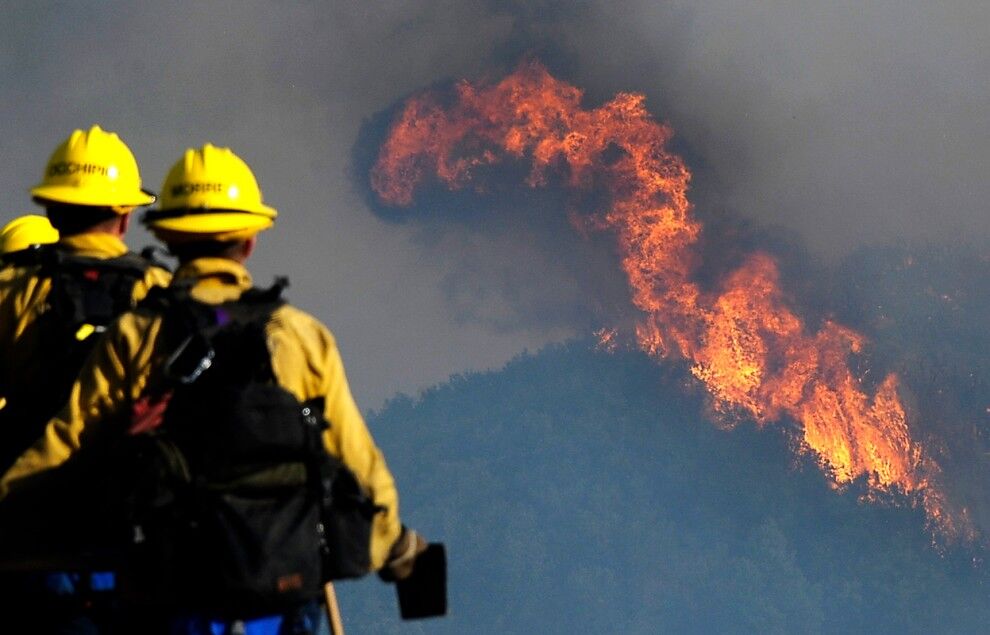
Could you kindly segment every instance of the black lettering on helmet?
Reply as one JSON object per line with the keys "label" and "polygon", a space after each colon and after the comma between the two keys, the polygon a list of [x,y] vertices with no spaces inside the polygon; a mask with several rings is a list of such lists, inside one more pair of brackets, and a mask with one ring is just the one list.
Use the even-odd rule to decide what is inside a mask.
{"label": "black lettering on helmet", "polygon": [[225,186],[221,183],[188,183],[180,183],[172,186],[171,193],[172,197],[187,196],[195,193],[206,192],[221,193],[225,191]]}
{"label": "black lettering on helmet", "polygon": [[47,173],[49,177],[79,174],[97,174],[101,176],[108,176],[108,166],[93,164],[82,164],[74,162],[65,161],[49,164]]}

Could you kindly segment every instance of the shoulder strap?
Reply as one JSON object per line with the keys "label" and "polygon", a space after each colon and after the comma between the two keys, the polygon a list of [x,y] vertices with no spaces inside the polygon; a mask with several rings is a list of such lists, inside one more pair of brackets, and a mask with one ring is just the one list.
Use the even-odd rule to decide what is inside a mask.
{"label": "shoulder strap", "polygon": [[166,379],[176,384],[189,384],[195,382],[203,372],[211,366],[215,355],[214,340],[220,332],[236,328],[245,330],[252,326],[255,332],[263,334],[264,328],[274,311],[285,303],[280,294],[289,282],[281,277],[268,289],[253,288],[246,291],[238,299],[217,305],[206,304],[195,300],[190,293],[194,281],[190,279],[177,280],[168,289],[155,289],[140,303],[140,308],[162,315],[164,321],[163,332],[168,356],[162,371]]}
{"label": "shoulder strap", "polygon": [[281,276],[277,276],[270,287],[266,288],[261,288],[253,287],[242,294],[242,296],[235,302],[245,304],[284,304],[285,300],[281,297],[284,290],[289,287],[289,281],[287,277]]}
{"label": "shoulder strap", "polygon": [[2,260],[4,265],[12,265],[18,267],[36,266],[42,264],[47,256],[44,254],[51,250],[51,245],[33,245],[25,249],[15,252],[3,255]]}
{"label": "shoulder strap", "polygon": [[277,277],[271,287],[265,288],[252,288],[246,291],[236,300],[222,304],[217,307],[218,321],[221,327],[233,321],[243,325],[251,323],[267,323],[273,312],[285,303],[281,293],[288,287],[288,279],[284,277]]}
{"label": "shoulder strap", "polygon": [[56,248],[42,251],[40,276],[51,278],[52,286],[49,296],[50,311],[57,322],[73,330],[84,324],[106,327],[115,317],[134,307],[133,296],[135,287],[143,278],[151,263],[140,256],[129,252],[116,258],[102,259],[74,254]]}
{"label": "shoulder strap", "polygon": [[281,293],[289,286],[288,278],[279,276],[269,288],[261,288],[253,287],[242,293],[238,299],[230,301],[217,305],[210,305],[196,301],[190,294],[196,280],[189,278],[174,279],[168,287],[155,287],[149,290],[145,298],[138,303],[138,308],[155,313],[163,314],[174,308],[192,303],[213,309],[237,310],[243,307],[258,307],[273,305],[272,310],[285,303]]}
{"label": "shoulder strap", "polygon": [[175,306],[186,301],[192,301],[189,295],[194,280],[188,279],[174,279],[168,287],[152,287],[143,299],[138,302],[136,310],[162,315],[167,313]]}
{"label": "shoulder strap", "polygon": [[152,266],[171,272],[173,272],[173,268],[164,258],[170,255],[164,248],[152,245],[146,247],[141,250],[139,255],[147,261]]}
{"label": "shoulder strap", "polygon": [[95,270],[101,272],[115,272],[139,279],[152,265],[151,261],[136,253],[128,252],[120,256],[104,259],[78,255],[56,248],[43,251],[42,263],[47,271]]}

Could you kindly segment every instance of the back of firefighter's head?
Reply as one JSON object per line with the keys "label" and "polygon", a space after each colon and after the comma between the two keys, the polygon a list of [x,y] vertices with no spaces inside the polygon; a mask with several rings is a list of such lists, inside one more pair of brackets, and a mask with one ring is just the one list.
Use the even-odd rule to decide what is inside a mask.
{"label": "back of firefighter's head", "polygon": [[[175,163],[164,180],[158,206],[144,214],[143,222],[181,261],[203,256],[219,256],[243,259],[249,254],[258,233],[273,226],[277,211],[263,204],[261,191],[250,167],[229,149],[206,144],[200,148],[188,149],[180,160]],[[238,258],[245,246],[248,252]]]}
{"label": "back of firefighter's head", "polygon": [[105,131],[95,124],[88,130],[76,130],[56,148],[49,159],[41,183],[30,190],[34,201],[44,207],[53,226],[64,236],[94,231],[122,234],[127,230],[128,215],[137,207],[149,205],[155,201],[155,196],[143,189],[137,163],[132,152],[115,133]]}

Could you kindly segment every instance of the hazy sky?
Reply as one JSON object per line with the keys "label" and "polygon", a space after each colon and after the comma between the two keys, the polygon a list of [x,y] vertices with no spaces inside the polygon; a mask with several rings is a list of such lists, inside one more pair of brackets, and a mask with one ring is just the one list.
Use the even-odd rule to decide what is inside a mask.
{"label": "hazy sky", "polygon": [[[500,231],[450,230],[431,240],[424,227],[385,222],[368,210],[366,176],[352,167],[361,128],[414,90],[459,77],[498,76],[527,52],[538,54],[561,77],[588,90],[589,101],[602,101],[618,90],[645,92],[651,112],[675,126],[678,143],[697,172],[694,199],[716,213],[738,214],[795,233],[822,261],[836,260],[860,245],[904,242],[966,244],[990,252],[990,37],[990,2],[712,0],[507,3],[476,0],[361,2],[274,1],[57,3],[0,1],[0,220],[33,210],[27,191],[39,178],[48,155],[72,129],[97,123],[120,134],[135,152],[148,186],[157,190],[166,170],[185,148],[208,141],[231,147],[254,167],[267,201],[281,212],[250,266],[261,284],[282,272],[292,278],[291,299],[326,322],[338,337],[354,390],[363,408],[376,407],[397,390],[413,392],[455,373],[498,365],[520,351],[582,331],[586,326],[573,317],[575,276],[533,237]],[[515,319],[513,293],[539,306],[538,319]],[[137,248],[151,239],[136,231],[129,241]]]}

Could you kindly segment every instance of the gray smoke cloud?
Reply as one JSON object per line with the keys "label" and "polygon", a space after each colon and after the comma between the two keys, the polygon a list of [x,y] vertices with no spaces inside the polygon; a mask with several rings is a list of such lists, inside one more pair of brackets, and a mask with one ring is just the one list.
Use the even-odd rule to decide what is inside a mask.
{"label": "gray smoke cloud", "polygon": [[[209,141],[234,148],[256,171],[267,200],[282,212],[276,228],[266,234],[251,267],[261,284],[281,272],[292,277],[291,299],[329,324],[338,336],[359,403],[374,407],[397,390],[414,391],[462,370],[498,365],[519,351],[587,331],[601,305],[621,304],[622,282],[595,245],[581,247],[579,238],[563,239],[591,261],[567,260],[552,239],[560,228],[548,223],[521,233],[519,225],[394,223],[372,213],[361,163],[359,145],[403,97],[421,88],[459,78],[498,77],[528,52],[542,58],[556,75],[586,89],[591,104],[622,90],[646,93],[650,110],[677,130],[676,142],[696,173],[692,195],[702,215],[738,218],[794,236],[821,262],[837,261],[861,246],[894,243],[967,245],[985,253],[990,241],[989,174],[990,47],[984,34],[990,7],[983,2],[737,2],[702,0],[671,2],[503,2],[476,0],[336,3],[230,0],[217,2],[4,3],[0,9],[0,114],[4,168],[0,173],[0,215],[4,220],[32,208],[25,190],[37,181],[48,154],[71,129],[97,123],[120,133],[136,153],[148,185],[156,189],[168,167],[185,148]],[[543,201],[534,197],[518,201],[521,219]],[[151,239],[138,230],[130,241],[137,246]]]}

